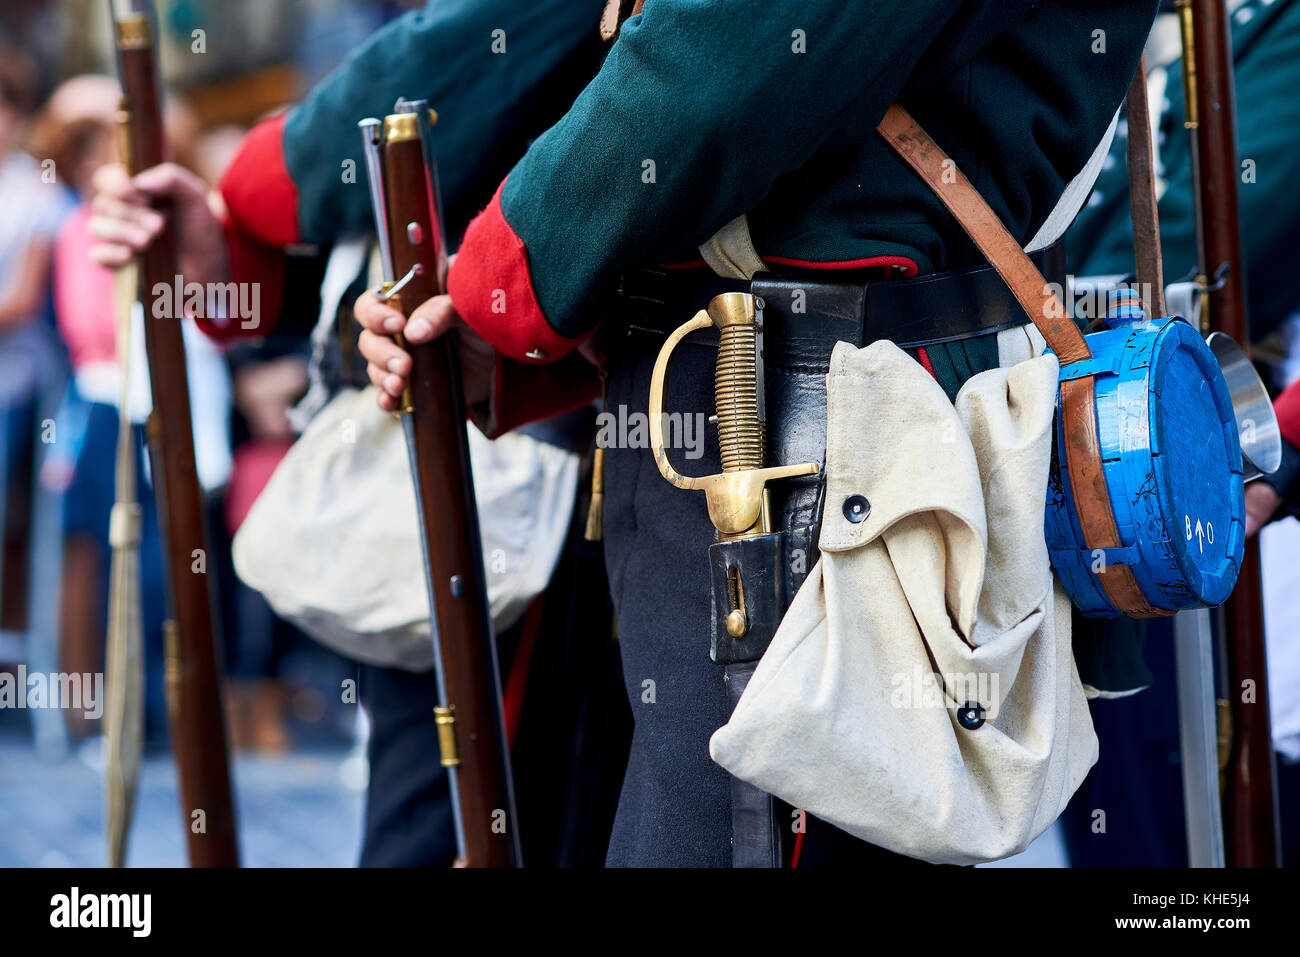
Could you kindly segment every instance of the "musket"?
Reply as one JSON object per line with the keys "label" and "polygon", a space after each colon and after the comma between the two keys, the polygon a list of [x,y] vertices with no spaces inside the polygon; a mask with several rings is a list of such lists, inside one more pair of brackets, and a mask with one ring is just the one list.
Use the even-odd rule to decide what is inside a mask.
{"label": "musket", "polygon": [[[1194,183],[1198,265],[1197,283],[1202,290],[1201,332],[1220,331],[1248,350],[1250,341],[1244,294],[1245,264],[1241,253],[1233,61],[1227,11],[1223,0],[1176,0],[1183,41],[1183,74]],[[1235,591],[1224,608],[1221,631],[1231,729],[1224,785],[1224,827],[1229,866],[1278,866],[1279,857],[1276,779],[1271,732],[1258,539],[1249,539]]]}
{"label": "musket", "polygon": [[[466,428],[466,411],[455,331],[420,346],[401,343],[411,356],[412,372],[398,412],[405,433],[419,516],[434,645],[439,706],[435,710],[442,762],[449,776],[459,867],[505,867],[522,865],[496,646],[488,605],[481,542]],[[432,133],[436,117],[423,100],[400,102],[386,119],[364,119],[360,125],[384,277],[379,296],[402,313],[444,292],[447,257]]]}
{"label": "musket", "polygon": [[[239,866],[222,701],[215,611],[210,576],[203,495],[197,476],[189,392],[179,304],[169,305],[179,271],[174,228],[170,222],[138,260],[139,301],[144,306],[144,335],[153,406],[147,425],[153,483],[156,491],[167,576],[170,616],[164,626],[169,722],[190,863],[194,867]],[[151,0],[109,0],[123,97],[119,118],[127,166],[132,176],[165,161],[166,149]]]}

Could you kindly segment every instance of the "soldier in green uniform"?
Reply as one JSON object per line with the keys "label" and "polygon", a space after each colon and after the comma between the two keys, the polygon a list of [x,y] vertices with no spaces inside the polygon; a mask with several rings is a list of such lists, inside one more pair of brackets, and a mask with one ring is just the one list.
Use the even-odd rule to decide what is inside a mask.
{"label": "soldier in green uniform", "polygon": [[[362,351],[390,409],[410,362],[388,337],[399,329],[417,343],[459,326],[470,397],[485,428],[498,431],[562,407],[605,380],[608,408],[645,414],[650,368],[666,334],[724,289],[767,291],[769,439],[782,448],[815,435],[834,323],[858,344],[889,337],[910,350],[951,395],[971,375],[999,365],[998,334],[1025,322],[955,221],[874,130],[891,103],[901,102],[957,163],[1051,279],[1064,276],[1049,218],[1101,142],[1129,84],[1155,13],[1155,1],[920,0],[869,3],[649,0],[628,19],[600,71],[564,116],[533,143],[468,229],[448,279],[449,295],[424,303],[406,321],[369,295],[358,301]],[[726,865],[733,856],[728,775],[708,758],[708,740],[729,714],[708,651],[711,601],[706,549],[715,536],[702,500],[669,487],[644,447],[611,447],[606,454],[606,554],[635,734],[608,860],[611,865]],[[766,271],[751,283],[706,271],[696,250],[741,216]],[[796,843],[802,864],[866,862],[884,854],[815,820]],[[696,350],[677,363],[667,412],[695,412],[712,407],[712,351]],[[793,539],[815,543],[817,515],[779,507],[780,521]],[[807,311],[787,309],[777,292],[794,284],[810,291]],[[547,367],[565,390],[529,388],[538,367]],[[971,305],[965,316],[939,307],[946,290]],[[717,449],[709,447],[699,471],[718,470]]]}
{"label": "soldier in green uniform", "polygon": [[[1132,699],[1097,703],[1092,712],[1100,739],[1111,743],[1061,819],[1072,862],[1078,866],[1187,866],[1181,791],[1172,626],[1166,621],[1076,620],[1076,650],[1089,658],[1079,666],[1105,676],[1111,691],[1150,686],[1150,690]],[[1294,184],[1300,176],[1300,150],[1296,150],[1300,107],[1293,90],[1300,73],[1300,3],[1295,0],[1246,0],[1234,3],[1230,19],[1236,106],[1242,252],[1245,259],[1247,305],[1252,337],[1258,344],[1300,309],[1300,289],[1292,281],[1294,250],[1300,241],[1300,213],[1294,201]],[[1161,239],[1166,282],[1188,277],[1198,263],[1190,132],[1183,127],[1186,114],[1181,58],[1151,74],[1163,84],[1155,135]],[[1093,192],[1068,234],[1068,262],[1077,276],[1122,275],[1132,273],[1132,236],[1125,154],[1129,132],[1122,123]],[[1247,486],[1248,527],[1252,530],[1281,503],[1277,493],[1296,486],[1300,468],[1300,453],[1284,439],[1283,467]],[[1093,829],[1095,808],[1108,809],[1107,833],[1100,835]],[[1147,782],[1140,791],[1131,785],[1137,775]]]}
{"label": "soldier in green uniform", "polygon": [[[313,312],[321,270],[287,254],[289,248],[320,247],[322,257],[342,237],[373,232],[357,123],[362,117],[387,113],[399,97],[427,97],[450,120],[440,125],[441,177],[449,233],[458,237],[529,142],[562,116],[599,65],[605,50],[598,27],[603,0],[540,0],[523,8],[510,0],[437,0],[378,31],[292,109],[259,123],[247,136],[213,197],[182,168],[169,164],[128,179],[122,167],[106,167],[97,178],[93,229],[100,241],[95,255],[104,265],[119,266],[149,245],[163,222],[150,199],[168,197],[177,220],[182,269],[187,281],[258,283],[262,315],[250,327],[199,320],[217,339],[267,335],[285,312]],[[450,866],[455,850],[446,774],[440,763],[433,708],[437,701],[434,675],[361,664],[359,690],[371,720],[368,753],[370,777],[361,861],[363,866]],[[529,849],[537,861],[576,864],[602,848],[609,815],[606,776],[592,766],[619,761],[626,745],[623,714],[604,707],[594,686],[580,702],[576,695],[544,702],[556,729],[578,719],[570,711],[588,708],[587,755],[556,734],[522,737],[521,797]],[[542,625],[544,635],[533,665],[590,675],[600,674],[607,662],[598,653],[609,647],[599,602],[568,609],[569,593],[582,586],[562,582],[555,588],[560,600]],[[590,786],[562,811],[553,806],[564,789],[566,773]],[[554,824],[581,808],[591,835]],[[533,433],[542,440],[568,445],[570,437],[548,426]],[[581,555],[557,573],[567,581],[583,568]],[[577,436],[585,452],[589,436]]]}

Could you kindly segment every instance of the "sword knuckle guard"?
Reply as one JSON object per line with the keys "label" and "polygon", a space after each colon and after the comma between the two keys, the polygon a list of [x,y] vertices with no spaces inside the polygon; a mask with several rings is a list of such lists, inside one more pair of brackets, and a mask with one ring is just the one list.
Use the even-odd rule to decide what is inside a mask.
{"label": "sword knuckle guard", "polygon": [[[710,518],[722,539],[746,538],[770,533],[767,482],[778,479],[818,473],[819,467],[815,462],[765,468],[765,431],[761,377],[761,327],[756,318],[756,300],[749,293],[726,293],[713,298],[708,307],[670,335],[658,355],[652,376],[649,410],[651,448],[662,476],[673,485],[688,490],[697,489],[705,492]],[[673,351],[687,335],[713,325],[719,330],[719,347],[715,370],[715,403],[723,472],[707,477],[684,476],[675,470],[664,440],[663,421],[667,379]]]}

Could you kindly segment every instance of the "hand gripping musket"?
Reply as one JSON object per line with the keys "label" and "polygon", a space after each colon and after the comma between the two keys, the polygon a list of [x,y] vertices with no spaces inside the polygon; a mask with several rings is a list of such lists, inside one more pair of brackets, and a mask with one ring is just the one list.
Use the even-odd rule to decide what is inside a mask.
{"label": "hand gripping musket", "polygon": [[[170,223],[138,261],[138,300],[145,306],[144,334],[154,409],[147,423],[153,479],[157,494],[172,617],[164,626],[169,718],[191,866],[238,866],[238,857],[220,684],[220,674],[211,583],[206,572],[208,557],[203,499],[197,476],[181,320],[168,309],[154,310],[156,288],[172,289],[178,272],[174,233]],[[119,117],[127,165],[132,175],[163,162],[166,153],[154,42],[154,24],[150,0],[109,0],[124,100]],[[111,855],[120,863],[125,821],[110,822]],[[129,792],[115,794],[122,776],[109,773],[110,807],[128,806]],[[128,662],[109,660],[108,674],[129,674]]]}
{"label": "hand gripping musket", "polygon": [[[496,648],[488,606],[480,536],[466,429],[466,415],[455,331],[431,343],[411,346],[399,341],[412,357],[412,375],[399,412],[406,437],[421,527],[440,705],[435,709],[443,764],[448,771],[460,867],[503,867],[522,864]],[[401,312],[442,293],[447,262],[436,166],[430,133],[436,118],[425,101],[401,101],[385,120],[365,119],[360,124],[385,280],[379,296]]]}
{"label": "hand gripping musket", "polygon": [[[704,491],[709,515],[719,538],[708,550],[713,599],[711,659],[721,666],[729,706],[733,711],[779,625],[788,603],[782,571],[784,532],[772,532],[767,482],[818,473],[817,463],[765,467],[765,434],[762,329],[756,318],[756,299],[747,293],[727,293],[714,298],[708,307],[669,336],[658,357],[652,374],[649,410],[651,448],[662,476],[677,488]],[[680,474],[673,466],[665,443],[663,417],[671,353],[688,334],[712,327],[719,331],[719,348],[715,371],[715,397],[723,473],[697,478]],[[730,780],[733,867],[781,867],[783,862],[780,830],[775,823],[772,796],[733,776]]]}
{"label": "hand gripping musket", "polygon": [[[1182,31],[1186,126],[1190,133],[1198,246],[1198,284],[1202,290],[1202,332],[1219,331],[1249,349],[1249,327],[1244,298],[1244,269],[1239,230],[1238,160],[1236,142],[1233,61],[1227,14],[1223,0],[1177,0]],[[1224,830],[1230,866],[1277,866],[1279,859],[1276,778],[1271,734],[1258,539],[1247,541],[1244,562],[1233,594],[1224,609],[1220,631],[1225,662],[1230,741],[1224,773]],[[1253,686],[1253,699],[1245,702],[1247,681]]]}

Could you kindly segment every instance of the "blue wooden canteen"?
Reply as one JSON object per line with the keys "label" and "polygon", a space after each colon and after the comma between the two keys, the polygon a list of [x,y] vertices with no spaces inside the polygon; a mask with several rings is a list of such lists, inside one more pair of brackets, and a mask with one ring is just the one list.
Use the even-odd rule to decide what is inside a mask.
{"label": "blue wooden canteen", "polygon": [[1088,617],[1117,617],[1123,613],[1110,602],[1097,573],[1108,565],[1127,565],[1151,606],[1171,611],[1222,604],[1234,587],[1244,553],[1245,532],[1242,454],[1229,390],[1214,354],[1193,326],[1177,316],[1148,322],[1131,289],[1118,290],[1107,317],[1108,329],[1086,336],[1093,358],[1062,367],[1061,382],[1094,373],[1103,469],[1122,546],[1110,549],[1086,549],[1064,462],[1064,428],[1058,399],[1053,463],[1047,497],[1045,532],[1051,563],[1075,605]]}

